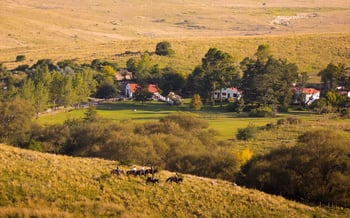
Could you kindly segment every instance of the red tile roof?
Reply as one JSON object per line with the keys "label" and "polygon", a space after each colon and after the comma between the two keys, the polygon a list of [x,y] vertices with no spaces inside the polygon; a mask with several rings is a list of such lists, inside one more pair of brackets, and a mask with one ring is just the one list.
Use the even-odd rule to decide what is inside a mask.
{"label": "red tile roof", "polygon": [[[148,90],[150,93],[154,93],[159,92],[157,85],[153,84],[149,84],[148,86]],[[137,83],[129,83],[129,85],[131,93],[134,93],[139,86]]]}
{"label": "red tile roof", "polygon": [[320,91],[316,89],[312,88],[303,88],[302,93],[305,94],[309,95],[319,93]]}

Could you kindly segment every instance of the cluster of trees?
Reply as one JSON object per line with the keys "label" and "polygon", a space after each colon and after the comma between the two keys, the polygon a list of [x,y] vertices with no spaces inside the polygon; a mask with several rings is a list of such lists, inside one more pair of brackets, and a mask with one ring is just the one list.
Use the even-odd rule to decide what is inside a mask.
{"label": "cluster of trees", "polygon": [[283,196],[305,202],[331,204],[341,206],[350,207],[350,149],[348,145],[348,139],[340,133],[330,130],[319,129],[306,132],[300,136],[296,145],[292,147],[280,147],[263,156],[258,156],[249,161],[242,169],[237,183],[253,188],[257,188],[266,192]]}
{"label": "cluster of trees", "polygon": [[[16,143],[20,146],[38,151],[76,156],[93,157],[99,157],[107,159],[116,160],[126,164],[131,163],[135,163],[147,165],[152,164],[161,168],[169,170],[215,178],[220,178],[230,180],[234,180],[234,172],[238,172],[241,161],[237,161],[241,153],[233,154],[232,152],[233,146],[232,142],[219,141],[214,138],[217,133],[213,130],[208,128],[208,123],[196,115],[189,113],[179,112],[163,118],[157,122],[134,123],[129,121],[124,121],[116,122],[100,119],[97,115],[95,109],[92,107],[87,110],[85,118],[78,120],[74,119],[65,121],[63,124],[57,124],[46,126],[42,126],[35,124],[31,124],[29,119],[24,117],[16,117],[17,121],[22,120],[22,124],[18,122],[13,123],[8,133],[2,131],[10,126],[0,125],[0,131],[3,137],[7,137],[12,143]],[[18,132],[24,135],[22,138],[18,138]],[[19,102],[14,102],[12,107],[17,107],[15,104]],[[1,114],[0,119],[4,119]],[[26,125],[22,125],[25,121]]]}
{"label": "cluster of trees", "polygon": [[324,113],[338,111],[342,112],[345,108],[349,106],[349,100],[346,95],[340,93],[340,90],[345,90],[350,91],[350,68],[344,64],[340,63],[336,65],[332,63],[329,63],[326,68],[319,72],[318,76],[319,75],[321,79],[321,96],[323,97],[312,106],[321,113]]}
{"label": "cluster of trees", "polygon": [[93,60],[90,65],[86,64],[80,65],[70,60],[63,61],[55,64],[49,59],[41,59],[31,66],[25,65],[20,66],[15,69],[10,71],[4,68],[0,68],[0,87],[2,90],[0,97],[1,101],[7,101],[16,97],[20,97],[28,101],[33,107],[37,115],[41,112],[50,107],[55,108],[59,106],[67,107],[72,106],[78,107],[82,102],[87,102],[89,97],[94,96],[98,97],[100,96],[104,97],[112,92],[115,94],[117,93],[117,85],[114,80],[117,65],[109,62],[97,60]]}
{"label": "cluster of trees", "polygon": [[[306,72],[299,72],[297,65],[286,60],[273,58],[269,45],[260,45],[253,57],[246,57],[238,64],[231,55],[216,48],[210,48],[203,58],[201,63],[188,75],[168,66],[162,67],[152,62],[150,55],[155,54],[164,56],[175,54],[169,42],[165,41],[157,44],[155,53],[146,52],[141,54],[141,58],[130,58],[126,64],[126,69],[132,73],[132,81],[139,83],[139,88],[134,96],[139,100],[146,100],[149,94],[147,88],[150,83],[157,85],[163,95],[173,92],[184,97],[192,97],[196,101],[194,109],[200,109],[199,101],[205,103],[216,104],[213,95],[214,91],[234,86],[243,92],[243,97],[238,101],[228,104],[228,110],[237,112],[248,111],[255,116],[271,116],[278,110],[287,110],[293,99],[292,87],[303,89],[307,84],[308,76]],[[111,98],[123,93],[114,78],[115,73],[119,68],[116,63],[96,59],[89,64],[80,65],[70,60],[62,61],[55,64],[49,59],[40,60],[32,66],[22,65],[11,71],[7,70],[0,64],[0,86],[2,90],[0,98],[6,100],[18,95],[26,99],[33,104],[37,114],[49,106],[78,106],[90,96],[101,98]],[[342,111],[349,104],[349,100],[346,96],[339,94],[339,86],[346,90],[350,90],[350,68],[341,63],[337,65],[330,63],[326,68],[319,72],[321,83],[320,87],[322,98],[309,108],[322,112]],[[224,101],[220,98],[221,107]]]}

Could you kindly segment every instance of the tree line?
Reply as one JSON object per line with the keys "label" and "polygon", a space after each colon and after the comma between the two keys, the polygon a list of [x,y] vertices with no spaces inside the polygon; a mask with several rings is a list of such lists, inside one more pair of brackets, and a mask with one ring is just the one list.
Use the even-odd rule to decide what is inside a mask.
{"label": "tree line", "polygon": [[[147,52],[141,53],[141,58],[130,58],[126,63],[126,68],[131,74],[131,82],[139,83],[139,87],[134,96],[138,100],[146,101],[150,96],[147,89],[148,84],[156,84],[163,96],[173,92],[184,97],[192,97],[195,102],[193,108],[200,109],[197,105],[206,104],[214,105],[217,101],[213,96],[214,91],[229,87],[237,87],[243,94],[241,99],[231,103],[226,107],[230,111],[240,112],[245,111],[254,114],[272,115],[278,111],[286,111],[295,97],[292,88],[302,89],[308,86],[308,72],[299,72],[297,65],[286,60],[274,58],[268,45],[260,45],[253,57],[246,57],[238,64],[232,55],[216,48],[210,48],[203,58],[200,65],[187,75],[169,66],[162,67],[152,62],[151,55],[174,55],[175,51],[171,49],[170,42],[159,42],[154,53]],[[37,114],[50,107],[62,106],[66,108],[70,106],[79,107],[80,103],[87,102],[88,97],[111,98],[122,95],[124,91],[115,78],[116,73],[120,68],[117,63],[96,59],[89,64],[79,64],[72,60],[61,61],[55,64],[49,59],[43,59],[32,65],[20,65],[11,71],[0,65],[0,86],[1,90],[0,99],[4,101],[19,96],[31,102]],[[303,104],[304,95],[297,95],[300,108],[312,109],[321,113],[328,112],[340,112],[349,106],[349,98],[339,93],[339,88],[350,91],[350,68],[341,63],[337,64],[330,63],[318,73],[321,83],[313,85],[321,90],[321,98],[311,105]],[[224,99],[220,98],[219,102],[222,107]]]}

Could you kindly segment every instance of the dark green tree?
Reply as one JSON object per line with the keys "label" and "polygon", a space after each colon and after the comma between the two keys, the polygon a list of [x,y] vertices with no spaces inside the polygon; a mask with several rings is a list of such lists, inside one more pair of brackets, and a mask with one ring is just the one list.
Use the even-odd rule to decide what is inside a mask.
{"label": "dark green tree", "polygon": [[168,67],[167,67],[162,70],[162,76],[160,80],[159,79],[158,87],[164,92],[162,93],[168,94],[169,92],[182,93],[185,86],[186,81],[184,76],[181,74],[177,72],[172,68]]}
{"label": "dark green tree", "polygon": [[97,88],[96,95],[95,93],[96,98],[102,98],[106,99],[111,98],[115,98],[118,94],[118,90],[114,84],[106,83],[105,83],[101,85]]}
{"label": "dark green tree", "polygon": [[[231,55],[216,48],[210,48],[202,60],[202,64],[201,68],[203,69],[204,73],[204,80],[203,82],[209,84],[205,86],[210,86],[210,90],[206,90],[210,93],[211,98],[211,102],[214,104],[213,94],[215,90],[220,89],[220,93],[222,89],[232,85],[233,81],[239,79],[239,75],[234,63],[234,59]],[[222,98],[220,98],[220,104],[222,107]]]}
{"label": "dark green tree", "polygon": [[291,102],[292,96],[292,86],[297,82],[298,76],[298,69],[296,65],[288,62],[286,60],[276,59],[271,56],[264,54],[267,52],[262,52],[262,55],[258,50],[257,55],[261,55],[262,57],[259,56],[255,59],[246,58],[241,63],[241,67],[243,71],[243,75],[241,85],[241,89],[244,93],[243,97],[246,104],[254,105],[254,107],[265,106],[271,107],[275,111],[278,105],[286,106]]}
{"label": "dark green tree", "polygon": [[15,99],[8,101],[4,102],[0,102],[0,141],[18,146],[28,141],[28,139],[31,123],[31,119],[33,118],[34,112],[33,107],[32,109],[31,103],[17,97]]}
{"label": "dark green tree", "polygon": [[171,49],[171,45],[170,42],[166,41],[162,41],[162,42],[157,43],[155,52],[157,55],[164,56],[170,56],[176,53],[173,51],[175,50]]}
{"label": "dark green tree", "polygon": [[191,96],[198,93],[201,97],[203,101],[203,102],[207,102],[209,100],[210,96],[210,92],[207,91],[210,90],[210,83],[204,83],[204,79],[205,73],[201,66],[197,66],[189,76],[188,75],[186,89],[189,95]]}
{"label": "dark green tree", "polygon": [[275,194],[280,194],[287,197],[308,202],[316,203],[335,204],[341,206],[350,207],[350,185],[348,181],[350,180],[350,150],[348,146],[348,140],[344,133],[340,133],[330,130],[318,129],[306,132],[299,137],[297,145],[289,148],[285,147],[279,148],[248,163],[243,174],[245,175],[244,184],[250,187],[256,187],[264,191]]}
{"label": "dark green tree", "polygon": [[17,63],[18,62],[23,61],[27,58],[26,57],[25,55],[17,55],[16,58]]}

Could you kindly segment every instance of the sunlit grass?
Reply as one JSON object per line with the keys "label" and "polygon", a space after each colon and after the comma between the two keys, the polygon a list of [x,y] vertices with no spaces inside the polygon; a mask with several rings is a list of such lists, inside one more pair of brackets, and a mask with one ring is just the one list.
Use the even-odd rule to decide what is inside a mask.
{"label": "sunlit grass", "polygon": [[[118,162],[99,159],[83,158],[76,158],[65,156],[46,154],[30,151],[4,145],[0,145],[0,158],[1,162],[0,169],[0,217],[7,217],[11,216],[20,217],[108,217],[207,217],[285,217],[308,217],[312,216],[323,217],[350,216],[350,210],[333,208],[329,210],[326,208],[312,207],[290,201],[278,196],[270,195],[254,190],[232,185],[231,182],[188,175],[181,175],[185,178],[183,184],[173,184],[165,183],[166,178],[175,174],[173,172],[163,171],[156,175],[161,183],[154,185],[145,185],[145,178],[109,175],[109,170],[115,167]],[[122,166],[125,171],[129,166]]]}

